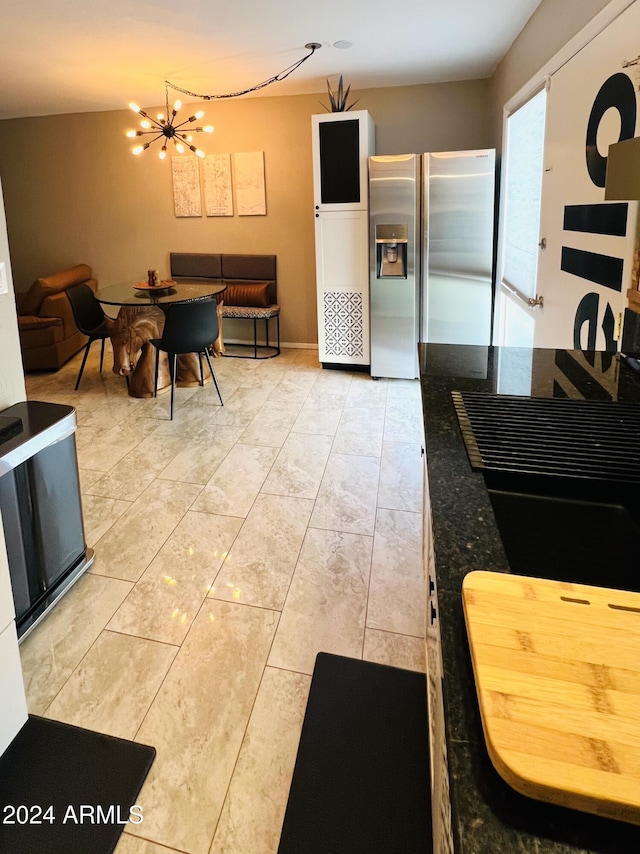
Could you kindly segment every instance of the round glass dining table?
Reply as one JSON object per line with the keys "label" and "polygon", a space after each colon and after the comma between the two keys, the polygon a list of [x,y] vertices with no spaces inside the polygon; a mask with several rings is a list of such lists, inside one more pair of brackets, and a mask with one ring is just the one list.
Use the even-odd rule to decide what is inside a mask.
{"label": "round glass dining table", "polygon": [[[142,282],[138,287],[130,283],[113,284],[98,289],[94,296],[104,306],[119,306],[117,318],[112,319],[111,338],[114,357],[114,373],[128,377],[128,394],[134,397],[153,397],[156,393],[155,362],[155,349],[147,342],[161,337],[165,313],[171,304],[175,304],[210,300],[225,290],[225,284],[192,280],[182,280],[168,286],[144,287]],[[179,359],[177,385],[187,386],[200,385],[200,362],[196,354],[183,354]],[[165,355],[161,360],[158,390],[169,387],[170,379]]]}
{"label": "round glass dining table", "polygon": [[104,305],[128,306],[163,305],[174,303],[182,303],[210,299],[225,290],[226,285],[219,283],[204,283],[200,281],[184,279],[167,287],[158,286],[151,288],[141,286],[137,287],[130,283],[122,283],[110,285],[98,289],[95,294],[97,300]]}

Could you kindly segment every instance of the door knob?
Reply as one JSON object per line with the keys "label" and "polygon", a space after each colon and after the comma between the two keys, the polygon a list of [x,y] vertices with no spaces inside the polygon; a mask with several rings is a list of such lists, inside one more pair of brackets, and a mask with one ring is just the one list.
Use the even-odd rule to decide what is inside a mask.
{"label": "door knob", "polygon": [[538,245],[543,250],[545,250],[547,245],[547,242],[545,237],[543,237],[540,241]]}

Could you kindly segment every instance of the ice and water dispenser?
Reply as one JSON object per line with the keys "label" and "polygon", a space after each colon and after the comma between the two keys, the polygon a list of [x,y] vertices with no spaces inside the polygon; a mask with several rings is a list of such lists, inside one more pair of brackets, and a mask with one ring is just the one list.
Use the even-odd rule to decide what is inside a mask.
{"label": "ice and water dispenser", "polygon": [[0,412],[0,502],[16,616],[18,638],[26,636],[46,612],[93,561],[93,551],[87,548],[85,541],[75,440],[76,420],[75,410],[67,405],[29,401],[17,404]]}
{"label": "ice and water dispenser", "polygon": [[407,260],[408,224],[375,224],[376,263],[376,275],[378,279],[397,278],[407,279]]}

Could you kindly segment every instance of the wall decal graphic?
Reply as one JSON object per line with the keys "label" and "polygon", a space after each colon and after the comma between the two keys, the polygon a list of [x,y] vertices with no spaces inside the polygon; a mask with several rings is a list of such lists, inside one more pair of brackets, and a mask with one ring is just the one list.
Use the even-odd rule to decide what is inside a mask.
{"label": "wall decal graphic", "polygon": [[618,292],[622,290],[623,259],[597,253],[565,247],[562,247],[561,260],[561,269],[585,280],[599,284]]}
{"label": "wall decal graphic", "polygon": [[597,135],[599,126],[606,112],[612,108],[618,111],[621,123],[620,135],[618,141],[634,137],[636,121],[636,96],[634,86],[628,75],[624,73],[617,73],[608,78],[602,86],[595,98],[588,122],[586,136],[586,156],[587,168],[592,181],[596,186],[604,188],[605,184],[607,158],[598,151],[597,142]]}
{"label": "wall decal graphic", "polygon": [[553,396],[573,399],[612,400],[617,398],[616,368],[612,354],[606,353],[578,353],[565,350],[557,350],[554,361],[557,372],[553,384]]}
{"label": "wall decal graphic", "polygon": [[[597,188],[605,187],[607,157],[598,150],[597,138],[600,125],[607,111],[614,109],[620,116],[620,131],[618,141],[634,137],[637,111],[635,88],[629,76],[623,73],[616,73],[608,78],[600,88],[593,102],[587,125],[585,145],[585,160],[589,178]],[[618,292],[622,291],[624,260],[620,257],[563,246],[561,252],[561,270]],[[567,205],[564,210],[564,230],[572,230],[626,237],[628,204]],[[582,326],[588,322],[587,348],[595,349],[597,345],[597,316],[600,299],[597,293],[589,293],[584,296],[577,307],[574,320],[574,347],[580,348]],[[604,334],[606,350],[616,350],[614,313],[608,301],[601,327]],[[577,223],[583,227],[574,228]]]}
{"label": "wall decal graphic", "polygon": [[564,230],[616,236],[626,236],[627,227],[628,203],[612,203],[605,204],[566,205],[564,209],[564,221],[563,226]]}
{"label": "wall decal graphic", "polygon": [[[600,305],[600,295],[592,292],[586,294],[581,300],[576,311],[574,323],[574,349],[579,350],[596,350],[596,344]],[[604,335],[606,350],[612,351],[616,350],[616,343],[614,338],[615,318],[610,305],[607,301],[600,327]],[[583,336],[583,329],[586,324],[587,330],[586,340]]]}
{"label": "wall decal graphic", "polygon": [[[638,206],[634,202],[605,202],[604,189],[609,145],[636,135],[640,116],[640,97],[631,70],[623,67],[624,60],[638,55],[638,33],[640,29],[640,2],[634,2],[551,76],[547,94],[540,236],[546,238],[546,249],[539,251],[537,289],[544,297],[544,307],[535,317],[534,346],[571,349],[579,337],[584,347],[590,340],[598,350],[616,349],[620,321],[627,300],[626,291],[631,285],[631,275]],[[597,310],[590,301],[594,293],[599,297]],[[591,317],[590,323],[585,320],[585,313]]]}
{"label": "wall decal graphic", "polygon": [[[598,132],[605,115],[612,109],[618,113],[620,122],[619,140],[633,137],[636,123],[637,107],[635,88],[627,73],[615,73],[603,83],[596,95],[588,118],[585,143],[585,162],[589,179],[597,188],[605,188],[607,157],[598,150]],[[624,258],[573,247],[562,246],[560,268],[564,272],[621,293],[623,286]],[[602,204],[564,205],[563,230],[577,232],[625,237],[627,233],[628,203]],[[574,319],[574,346],[593,349],[597,346],[597,318],[601,297],[596,293],[586,293],[578,304]],[[615,319],[611,305],[607,302],[600,328],[604,335],[606,349],[616,350]],[[588,333],[586,343],[582,337],[582,328],[588,323]]]}

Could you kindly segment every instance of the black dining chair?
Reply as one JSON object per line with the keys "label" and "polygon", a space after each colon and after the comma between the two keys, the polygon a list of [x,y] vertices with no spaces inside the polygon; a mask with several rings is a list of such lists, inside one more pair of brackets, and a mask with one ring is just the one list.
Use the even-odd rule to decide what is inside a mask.
{"label": "black dining chair", "polygon": [[177,356],[194,352],[198,355],[200,371],[200,386],[204,385],[202,358],[203,353],[206,358],[221,404],[224,405],[210,357],[208,349],[218,337],[219,329],[216,299],[175,304],[166,307],[166,317],[162,337],[158,339],[150,339],[150,343],[156,348],[156,355],[154,389],[154,396],[157,396],[159,360],[160,350],[168,354],[171,379],[171,392],[170,417],[173,418],[175,385],[177,372]]}
{"label": "black dining chair", "polygon": [[75,322],[80,332],[87,336],[89,340],[86,345],[82,362],[74,390],[79,388],[91,344],[97,340],[101,340],[100,371],[102,373],[105,343],[106,339],[110,337],[110,324],[92,290],[87,284],[81,283],[65,289],[70,303]]}

